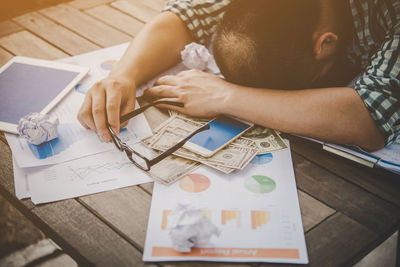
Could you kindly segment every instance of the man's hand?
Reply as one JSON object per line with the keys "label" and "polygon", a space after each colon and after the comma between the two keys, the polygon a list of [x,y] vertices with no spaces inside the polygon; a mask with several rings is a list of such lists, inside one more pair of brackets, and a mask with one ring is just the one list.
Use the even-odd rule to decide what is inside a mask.
{"label": "man's hand", "polygon": [[105,143],[111,141],[111,137],[106,127],[106,123],[108,122],[116,133],[118,133],[121,127],[120,122],[120,116],[133,110],[135,105],[135,92],[136,87],[134,83],[127,79],[119,77],[108,77],[96,83],[87,93],[84,101],[78,113],[78,119],[84,127],[98,132]]}
{"label": "man's hand", "polygon": [[155,86],[145,91],[145,95],[155,96],[161,98],[160,100],[167,100],[185,103],[183,108],[174,106],[164,105],[160,105],[157,107],[172,109],[192,116],[201,117],[213,117],[221,113],[234,85],[229,83],[217,76],[197,70],[192,70],[188,71],[184,71],[174,76],[170,75],[164,76],[157,80]]}

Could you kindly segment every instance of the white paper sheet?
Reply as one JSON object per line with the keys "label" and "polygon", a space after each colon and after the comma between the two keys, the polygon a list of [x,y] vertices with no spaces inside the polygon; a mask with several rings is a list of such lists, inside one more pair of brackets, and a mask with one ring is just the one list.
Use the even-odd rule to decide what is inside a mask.
{"label": "white paper sheet", "polygon": [[[59,137],[47,143],[37,146],[30,144],[23,138],[10,134],[5,135],[19,167],[23,168],[41,166],[59,163],[110,150],[112,148],[109,144],[102,142],[101,138],[93,131],[85,129],[78,121],[76,116],[83,100],[84,95],[76,92],[72,92],[49,114],[53,114],[59,118],[60,124],[58,127]],[[139,126],[130,128],[138,140],[149,134],[145,131],[142,131],[141,125],[147,125],[147,122],[143,114],[136,116],[134,121]]]}
{"label": "white paper sheet", "polygon": [[[50,167],[39,169],[31,169],[27,174],[27,179],[30,190],[30,195],[33,203],[37,204],[56,201],[110,190],[154,181],[149,176],[134,166],[124,153],[116,149],[113,143],[109,143],[111,151],[101,153],[70,161],[54,165]],[[134,130],[140,128],[142,136],[147,136],[151,134],[151,130],[146,121],[134,117],[124,129],[120,131],[119,138],[134,148],[138,140]]]}
{"label": "white paper sheet", "polygon": [[45,203],[97,193],[119,188],[150,182],[154,181],[148,175],[141,171],[128,160],[125,154],[118,151],[111,151],[89,156],[84,158],[84,162],[76,160],[55,165],[44,170],[33,172],[28,174],[28,181],[31,192],[31,199],[34,204]]}
{"label": "white paper sheet", "polygon": [[[244,170],[225,175],[206,167],[201,167],[178,182],[169,186],[160,185],[156,183],[153,190],[153,196],[143,257],[143,261],[175,261],[190,260],[213,261],[252,262],[307,263],[308,259],[291,157],[290,150],[288,149],[275,153],[257,156]],[[181,253],[174,250],[166,227],[168,223],[168,215],[179,203],[190,204],[202,209],[203,211],[221,231],[221,235],[206,246],[194,249],[189,253]]]}
{"label": "white paper sheet", "polygon": [[25,168],[25,169],[20,168],[17,163],[15,159],[13,157],[13,169],[14,177],[15,193],[18,199],[22,200],[20,199],[30,198],[30,192],[29,185],[27,179],[27,173],[29,169]]}
{"label": "white paper sheet", "polygon": [[[373,152],[362,152],[361,150],[357,151],[349,147],[342,146],[334,144],[324,144],[327,146],[333,148],[337,150],[342,151],[355,156],[359,158],[363,159],[369,162],[373,165],[383,168],[396,173],[400,173],[400,135],[395,142],[377,151]],[[330,150],[333,153],[339,154],[338,153]]]}
{"label": "white paper sheet", "polygon": [[76,86],[75,90],[84,94],[93,86],[93,84],[106,77],[113,68],[118,64],[118,60],[121,58],[129,44],[129,42],[106,48],[83,54],[76,56],[61,59],[57,60],[60,62],[85,66],[90,68],[88,75]]}
{"label": "white paper sheet", "polygon": [[[117,65],[119,60],[122,56],[129,45],[129,42],[122,44],[76,56],[58,60],[59,61],[65,63],[74,64],[82,66],[86,66],[90,68],[88,75],[76,86],[75,90],[85,94],[93,85],[93,84],[106,77],[112,69]],[[175,66],[160,74],[139,87],[135,92],[138,97],[142,95],[144,90],[152,86],[157,79],[165,75],[172,75],[189,69],[182,63],[180,63]],[[206,72],[213,73],[212,71],[207,69]],[[214,73],[218,70],[213,69]]]}

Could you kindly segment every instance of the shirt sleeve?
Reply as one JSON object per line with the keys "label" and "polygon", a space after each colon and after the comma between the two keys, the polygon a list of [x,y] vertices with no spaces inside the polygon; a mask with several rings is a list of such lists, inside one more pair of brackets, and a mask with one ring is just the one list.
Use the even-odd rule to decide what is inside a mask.
{"label": "shirt sleeve", "polygon": [[179,0],[175,1],[169,1],[163,11],[170,11],[174,13],[179,16],[186,25],[196,42],[203,44],[207,44],[211,38],[217,24],[222,17],[226,7],[230,4],[232,0]]}
{"label": "shirt sleeve", "polygon": [[386,144],[392,143],[400,133],[400,35],[393,35],[382,44],[380,50],[375,53],[371,59],[371,63],[360,77],[355,83],[355,89],[361,97],[380,130],[384,135],[386,139]]}

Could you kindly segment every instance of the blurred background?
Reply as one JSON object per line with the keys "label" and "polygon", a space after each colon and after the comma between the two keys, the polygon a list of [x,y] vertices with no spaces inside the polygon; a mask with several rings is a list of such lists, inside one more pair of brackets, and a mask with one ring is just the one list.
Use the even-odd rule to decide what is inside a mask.
{"label": "blurred background", "polygon": [[1,0],[0,3],[0,21],[3,21],[16,16],[21,15],[25,13],[43,8],[48,6],[55,5],[62,2],[68,2],[68,0]]}
{"label": "blurred background", "polygon": [[[5,199],[0,194],[0,259],[17,251],[23,249],[32,244],[34,244],[41,240],[46,238],[44,234],[37,228],[17,210]],[[64,2],[69,2],[66,0],[0,0],[0,23],[14,17],[49,6]]]}

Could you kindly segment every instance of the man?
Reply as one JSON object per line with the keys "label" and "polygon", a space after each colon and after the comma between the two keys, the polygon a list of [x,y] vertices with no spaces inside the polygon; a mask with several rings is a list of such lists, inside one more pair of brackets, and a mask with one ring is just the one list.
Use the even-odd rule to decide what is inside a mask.
{"label": "man", "polygon": [[[180,52],[186,44],[195,41],[205,44],[209,43],[213,34],[217,31],[213,44],[217,63],[227,80],[199,71],[183,72],[175,76],[166,76],[159,79],[153,88],[147,89],[146,94],[164,99],[184,102],[184,107],[163,106],[194,116],[211,117],[221,113],[234,116],[285,132],[297,134],[335,143],[356,145],[367,150],[376,150],[393,141],[400,132],[400,3],[395,0],[306,0],[237,0],[231,5],[231,1],[182,1],[169,2],[165,11],[150,22],[133,41],[118,65],[107,78],[99,82],[88,92],[78,116],[83,126],[98,131],[105,141],[111,141],[106,128],[106,120],[117,132],[120,127],[119,116],[133,109],[135,100],[135,88],[155,75],[179,62]],[[344,73],[361,73],[353,88],[333,83],[338,70],[349,67]],[[216,26],[223,16],[220,26]],[[342,74],[340,79],[346,81]]]}

